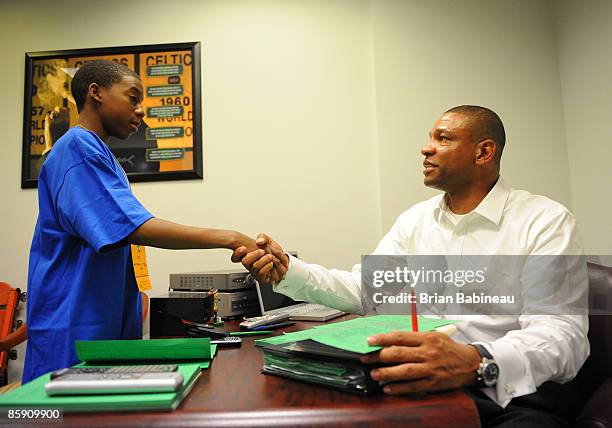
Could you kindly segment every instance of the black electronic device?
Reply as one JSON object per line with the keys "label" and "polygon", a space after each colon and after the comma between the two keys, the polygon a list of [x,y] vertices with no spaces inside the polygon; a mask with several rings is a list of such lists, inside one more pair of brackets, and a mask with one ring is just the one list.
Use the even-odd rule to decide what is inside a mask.
{"label": "black electronic device", "polygon": [[178,337],[186,337],[188,329],[193,327],[194,324],[206,324],[214,315],[214,296],[210,295],[198,298],[181,298],[165,296],[150,297],[150,312],[151,316],[150,325],[150,338]]}

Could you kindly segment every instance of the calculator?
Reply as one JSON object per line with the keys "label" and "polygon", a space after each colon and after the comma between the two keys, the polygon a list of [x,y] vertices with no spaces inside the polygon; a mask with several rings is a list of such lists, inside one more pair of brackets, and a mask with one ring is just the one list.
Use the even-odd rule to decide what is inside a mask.
{"label": "calculator", "polygon": [[125,365],[105,367],[79,367],[65,368],[51,373],[51,379],[55,379],[62,376],[69,375],[94,374],[115,374],[138,373],[159,373],[176,372],[178,369],[178,365],[174,364],[153,364],[149,365]]}

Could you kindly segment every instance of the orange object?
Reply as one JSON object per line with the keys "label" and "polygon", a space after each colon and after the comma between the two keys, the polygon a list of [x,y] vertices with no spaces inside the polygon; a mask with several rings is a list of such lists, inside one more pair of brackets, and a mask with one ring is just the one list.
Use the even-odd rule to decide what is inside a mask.
{"label": "orange object", "polygon": [[142,292],[140,292],[141,296],[142,308],[142,322],[144,326],[144,324],[146,319],[149,311],[150,302],[150,298],[149,297],[146,293]]}
{"label": "orange object", "polygon": [[[5,339],[13,332],[15,324],[15,318],[17,307],[19,303],[21,293],[19,289],[12,288],[9,284],[0,281],[0,339]],[[9,350],[4,350],[0,352],[0,385],[6,385],[7,379],[8,362],[9,356]]]}
{"label": "orange object", "polygon": [[418,322],[417,313],[416,300],[414,292],[414,288],[411,288],[411,304],[412,326],[412,331],[414,332],[418,332]]}

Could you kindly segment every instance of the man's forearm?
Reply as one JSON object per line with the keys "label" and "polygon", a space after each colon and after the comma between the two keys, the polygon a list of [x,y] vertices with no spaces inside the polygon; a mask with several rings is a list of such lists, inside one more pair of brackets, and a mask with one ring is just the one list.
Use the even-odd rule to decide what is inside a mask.
{"label": "man's forearm", "polygon": [[240,245],[244,245],[240,237],[244,235],[234,231],[228,230],[200,228],[182,225],[156,218],[151,218],[132,233],[127,239],[130,244],[149,246],[168,249],[207,249],[218,248],[235,249]]}
{"label": "man's forearm", "polygon": [[363,314],[364,309],[361,300],[361,287],[360,283],[361,271],[360,265],[355,265],[351,272],[335,269],[328,269],[322,266],[314,264],[308,264],[294,257],[290,257],[290,268],[284,281],[277,285],[274,290],[297,300],[302,300],[320,304],[347,312]]}

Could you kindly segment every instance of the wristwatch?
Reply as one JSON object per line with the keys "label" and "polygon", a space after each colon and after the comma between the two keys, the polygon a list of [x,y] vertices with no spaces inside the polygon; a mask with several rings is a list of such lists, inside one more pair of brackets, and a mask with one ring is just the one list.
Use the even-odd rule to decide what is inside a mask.
{"label": "wristwatch", "polygon": [[497,382],[499,374],[499,367],[493,358],[493,357],[483,345],[473,343],[470,345],[475,348],[481,357],[481,361],[477,370],[476,369],[477,381],[477,386],[482,388],[495,386]]}

